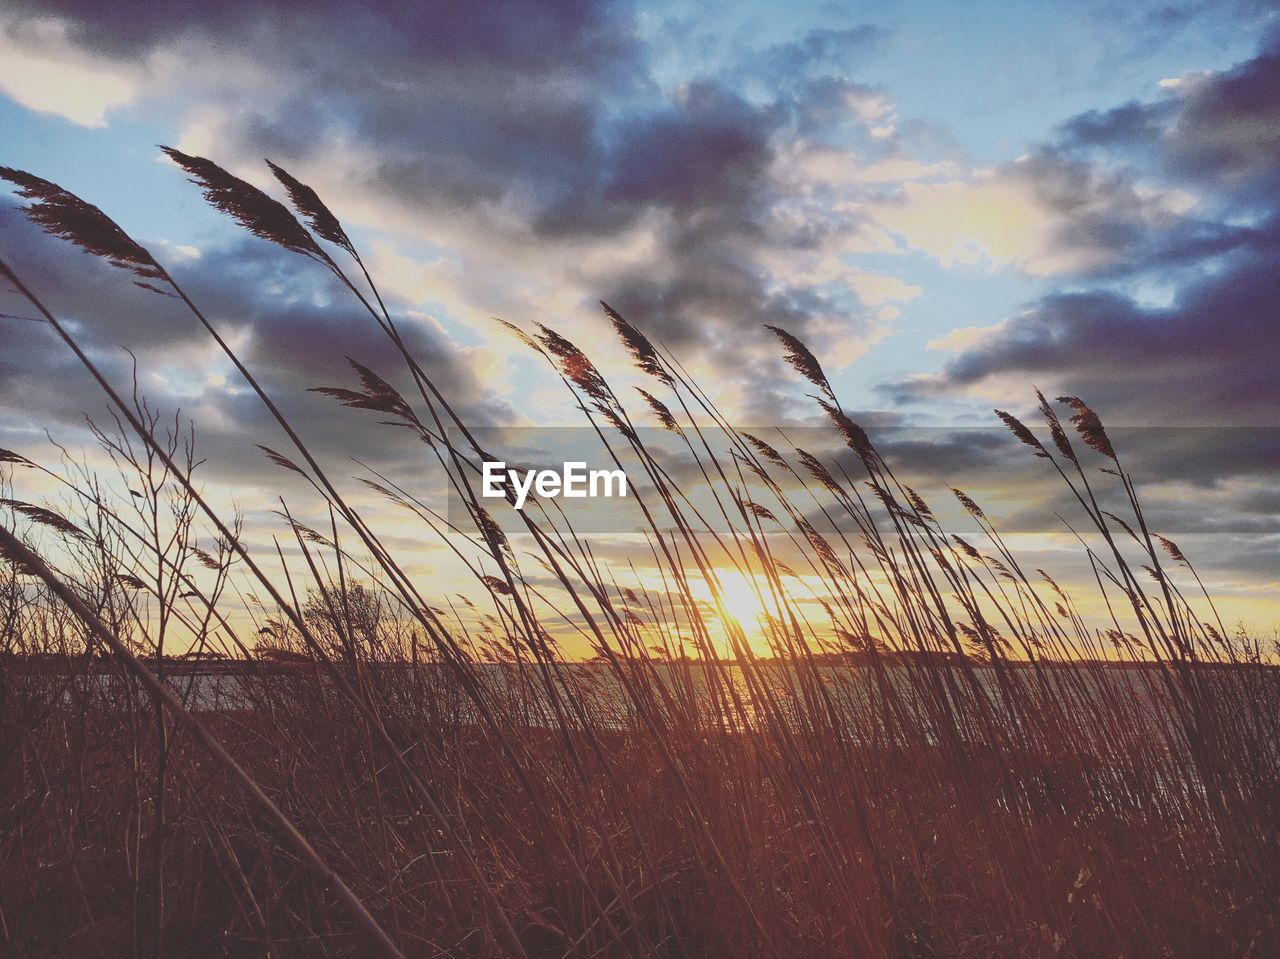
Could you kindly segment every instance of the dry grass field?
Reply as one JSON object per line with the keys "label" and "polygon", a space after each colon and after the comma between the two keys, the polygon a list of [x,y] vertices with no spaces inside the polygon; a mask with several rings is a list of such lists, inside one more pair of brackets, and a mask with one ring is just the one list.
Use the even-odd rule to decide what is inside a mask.
{"label": "dry grass field", "polygon": [[[100,385],[116,419],[98,437],[120,473],[109,481],[3,450],[0,586],[0,953],[13,956],[830,957],[1260,957],[1280,955],[1280,690],[1270,642],[1221,623],[1188,557],[1148,527],[1138,491],[1097,414],[1079,397],[1041,398],[1037,430],[999,412],[1012,436],[1071,492],[1097,591],[1088,600],[1022,563],[975,500],[954,489],[970,525],[953,534],[846,413],[817,356],[780,328],[780,348],[859,470],[735,430],[675,357],[607,306],[607,316],[651,388],[623,399],[580,348],[550,328],[511,329],[574,394],[605,449],[626,450],[646,472],[645,533],[663,588],[638,589],[552,508],[524,510],[518,544],[476,494],[485,451],[407,345],[348,234],[314,191],[273,166],[291,209],[207,160],[168,149],[215,206],[252,232],[334,274],[404,360],[401,370],[377,372],[355,363],[353,387],[322,389],[352,415],[416,436],[471,515],[462,529],[408,489],[370,478],[368,486],[473,574],[466,598],[419,580],[282,412],[220,330],[153,256],[96,207],[31,174],[0,167],[44,230],[122,268],[122,277],[179,302],[234,366],[292,444],[266,452],[331,523],[314,529],[281,507],[278,553],[250,548],[242,524],[204,499],[193,433],[102,374],[68,325],[3,261],[0,270]],[[718,513],[713,524],[671,479],[630,416],[638,405],[683,442]],[[568,629],[595,657],[576,663],[560,651]],[[1099,505],[1102,486],[1129,506],[1121,516]]]}

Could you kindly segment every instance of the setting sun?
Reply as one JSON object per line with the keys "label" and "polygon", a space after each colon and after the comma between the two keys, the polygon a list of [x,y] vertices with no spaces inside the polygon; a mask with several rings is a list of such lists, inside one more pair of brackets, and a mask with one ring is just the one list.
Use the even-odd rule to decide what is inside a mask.
{"label": "setting sun", "polygon": [[730,617],[746,627],[761,623],[768,610],[764,597],[768,589],[767,583],[751,579],[736,569],[716,570],[720,599],[716,604],[721,613]]}

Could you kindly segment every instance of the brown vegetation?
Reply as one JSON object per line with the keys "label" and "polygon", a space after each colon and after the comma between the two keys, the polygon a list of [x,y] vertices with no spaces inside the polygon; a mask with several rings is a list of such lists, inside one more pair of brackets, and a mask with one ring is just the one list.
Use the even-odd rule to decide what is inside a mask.
{"label": "brown vegetation", "polygon": [[[1052,449],[1009,413],[998,415],[1069,487],[1091,532],[1081,538],[1110,620],[1092,625],[1048,573],[1027,574],[976,501],[955,490],[979,536],[952,535],[845,412],[817,357],[787,331],[773,331],[863,473],[735,431],[675,358],[611,308],[605,311],[639,370],[654,381],[643,402],[697,462],[724,525],[711,525],[672,481],[602,373],[576,345],[549,328],[515,332],[563,378],[606,448],[635,455],[657,495],[643,504],[660,590],[626,584],[555,511],[525,510],[519,549],[475,494],[484,451],[407,347],[342,225],[310,188],[273,166],[301,216],[207,160],[169,151],[215,203],[253,233],[318,262],[342,282],[403,357],[409,395],[357,362],[358,389],[324,388],[326,395],[415,432],[471,512],[470,528],[455,531],[434,507],[382,477],[367,485],[412,513],[475,578],[470,597],[440,595],[412,577],[211,322],[154,258],[97,208],[34,176],[2,168],[42,228],[134,273],[148,290],[177,297],[230,358],[292,445],[266,453],[283,469],[306,478],[331,524],[320,531],[283,512],[290,554],[255,555],[237,521],[210,508],[195,478],[194,436],[106,381],[73,334],[1,260],[0,272],[36,308],[104,390],[117,422],[98,437],[119,468],[123,497],[86,471],[47,471],[16,452],[0,451],[11,484],[36,475],[62,489],[61,508],[5,497],[0,619],[0,939],[9,955],[704,957],[1266,956],[1280,953],[1280,686],[1261,644],[1225,629],[1181,549],[1148,529],[1137,491],[1097,414],[1074,396],[1068,425],[1039,397]],[[731,571],[749,582],[767,613],[758,642],[727,606],[720,585]],[[558,645],[566,627],[591,643],[593,663],[567,663]],[[1094,489],[1105,481],[1129,504],[1125,519],[1104,511]],[[821,622],[798,599],[811,582],[821,583]],[[711,429],[730,437],[730,449],[713,449]],[[699,600],[693,581],[708,583],[714,603]]]}

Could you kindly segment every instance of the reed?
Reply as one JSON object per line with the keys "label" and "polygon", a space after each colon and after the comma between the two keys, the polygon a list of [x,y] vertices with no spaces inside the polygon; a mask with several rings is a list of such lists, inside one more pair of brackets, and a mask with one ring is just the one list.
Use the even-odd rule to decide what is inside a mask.
{"label": "reed", "polygon": [[[94,428],[116,476],[0,450],[0,745],[0,934],[12,955],[171,955],[644,956],[1262,956],[1280,952],[1280,684],[1263,641],[1226,628],[1185,552],[1149,526],[1137,488],[1097,413],[1078,397],[1038,398],[1043,431],[999,410],[995,415],[1065,487],[1097,594],[1072,594],[1047,572],[1027,569],[974,497],[952,489],[968,522],[953,531],[845,410],[817,355],[790,332],[770,327],[848,458],[737,430],[674,355],[605,303],[601,308],[646,385],[635,408],[580,347],[550,327],[506,325],[573,397],[607,461],[638,464],[646,570],[610,560],[548,500],[497,522],[476,490],[489,451],[409,347],[349,234],[313,189],[271,164],[294,210],[206,159],[167,150],[215,206],[256,236],[314,261],[392,345],[404,369],[376,371],[352,359],[353,384],[315,388],[358,416],[382,416],[390,437],[414,434],[468,517],[446,516],[426,491],[368,469],[357,488],[322,456],[167,268],[97,207],[27,172],[0,168],[43,230],[127,271],[150,292],[174,297],[229,359],[279,429],[261,448],[308,491],[280,504],[278,529],[248,531],[204,496],[192,429],[104,375],[67,325],[2,261],[2,271],[104,391],[113,421]],[[459,594],[414,577],[390,537],[415,522],[472,584]],[[676,480],[670,452],[640,426],[656,421],[698,478],[696,494]],[[369,492],[397,506],[397,524],[361,506]],[[24,486],[56,487],[58,498],[35,503]],[[734,608],[744,595],[759,614],[754,628]],[[563,650],[571,637],[595,659],[575,662]]]}

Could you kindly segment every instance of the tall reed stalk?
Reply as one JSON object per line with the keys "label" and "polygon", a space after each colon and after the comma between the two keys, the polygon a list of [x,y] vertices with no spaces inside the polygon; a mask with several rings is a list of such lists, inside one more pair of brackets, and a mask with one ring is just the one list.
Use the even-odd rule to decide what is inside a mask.
{"label": "tall reed stalk", "polygon": [[[466,517],[444,513],[432,493],[367,467],[354,490],[283,411],[248,361],[156,258],[95,206],[34,175],[2,167],[37,225],[124,270],[151,294],[172,296],[233,365],[280,433],[261,448],[310,492],[281,505],[274,541],[212,506],[198,481],[193,435],[105,377],[76,335],[6,263],[0,273],[38,312],[107,397],[115,428],[95,431],[121,476],[115,486],[83,466],[67,473],[2,450],[5,577],[0,583],[3,854],[0,927],[13,954],[336,954],[567,956],[791,956],[1264,955],[1280,951],[1280,687],[1262,642],[1226,628],[1182,549],[1150,528],[1137,488],[1097,414],[1079,397],[1038,398],[1042,429],[1000,410],[996,416],[1065,485],[1101,620],[1045,571],[1029,571],[976,500],[952,490],[972,529],[954,533],[845,410],[818,357],[790,332],[770,327],[843,452],[801,448],[786,429],[765,436],[738,430],[672,353],[607,304],[603,312],[646,384],[633,405],[575,342],[544,325],[505,327],[545,362],[580,409],[605,461],[633,469],[641,527],[634,561],[614,562],[550,500],[495,517],[476,488],[489,451],[415,355],[347,230],[313,190],[273,164],[293,210],[208,160],[165,149],[212,203],[258,237],[309,259],[343,288],[404,365],[396,374],[351,361],[356,383],[316,391],[417,438]],[[388,536],[410,516],[472,585],[456,595],[415,576]],[[753,592],[759,623],[742,622],[732,600],[738,582]],[[396,527],[360,505],[369,491],[399,507]],[[60,489],[60,507],[17,498],[27,483]],[[565,652],[571,641],[596,658],[576,663]]]}

